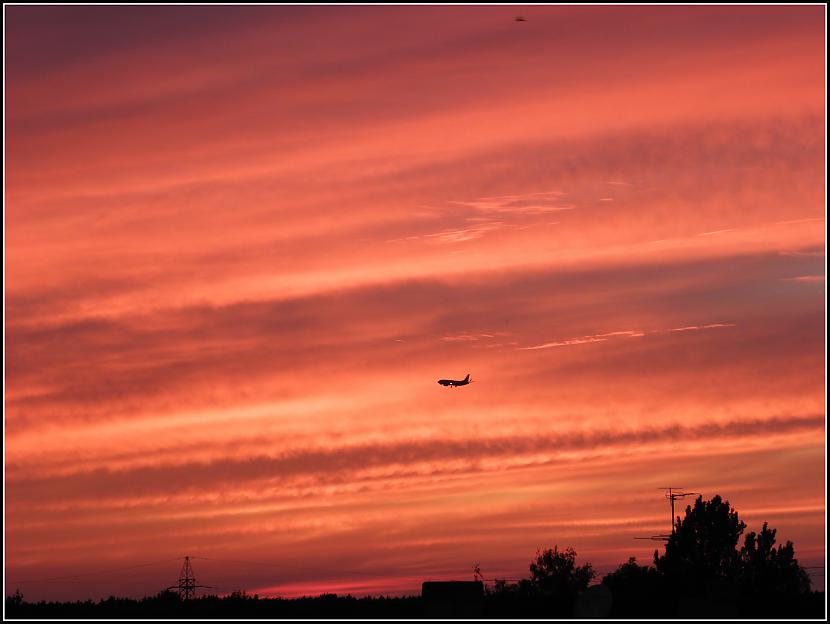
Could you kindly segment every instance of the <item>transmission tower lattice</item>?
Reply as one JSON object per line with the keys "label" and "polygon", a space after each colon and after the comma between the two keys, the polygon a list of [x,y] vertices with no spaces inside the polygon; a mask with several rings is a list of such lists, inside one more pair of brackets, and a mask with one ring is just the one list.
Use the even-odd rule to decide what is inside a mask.
{"label": "transmission tower lattice", "polygon": [[190,557],[186,556],[181,570],[177,585],[173,585],[167,588],[169,590],[177,590],[179,597],[183,600],[190,600],[194,597],[196,588],[211,588],[208,586],[197,584],[190,561]]}

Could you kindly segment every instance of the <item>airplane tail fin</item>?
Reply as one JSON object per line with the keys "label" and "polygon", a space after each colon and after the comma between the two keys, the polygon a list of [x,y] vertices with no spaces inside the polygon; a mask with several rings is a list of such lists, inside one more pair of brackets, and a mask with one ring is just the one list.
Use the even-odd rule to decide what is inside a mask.
{"label": "airplane tail fin", "polygon": [[469,382],[470,380],[470,374],[468,373],[465,379],[466,382]]}

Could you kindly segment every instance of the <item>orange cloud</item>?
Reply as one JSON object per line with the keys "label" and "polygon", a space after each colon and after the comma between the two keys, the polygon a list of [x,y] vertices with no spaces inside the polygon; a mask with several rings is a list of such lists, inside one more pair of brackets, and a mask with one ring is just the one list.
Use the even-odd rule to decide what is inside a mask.
{"label": "orange cloud", "polygon": [[[673,481],[725,496],[756,523],[769,519],[808,561],[824,559],[824,510],[825,174],[824,30],[821,7],[536,7],[519,30],[506,7],[155,7],[15,7],[7,14],[6,347],[6,572],[9,579],[36,580],[46,561],[53,576],[94,573],[74,583],[25,585],[27,599],[154,593],[179,572],[174,558],[192,553],[209,584],[292,594],[318,591],[407,592],[425,578],[461,578],[477,560],[488,575],[523,575],[537,546],[570,545],[603,570],[649,549],[632,538],[665,530],[666,511],[653,488]],[[117,578],[95,572],[150,559],[161,562]],[[448,392],[434,380],[469,372],[477,383]],[[299,561],[326,556],[328,569],[300,569]],[[277,567],[221,564],[219,559],[264,561]]]}

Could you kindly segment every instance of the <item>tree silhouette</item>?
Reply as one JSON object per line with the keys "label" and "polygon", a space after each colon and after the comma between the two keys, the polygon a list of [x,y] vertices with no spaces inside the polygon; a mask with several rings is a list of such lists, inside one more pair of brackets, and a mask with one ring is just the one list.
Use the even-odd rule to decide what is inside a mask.
{"label": "tree silhouette", "polygon": [[693,506],[687,506],[685,518],[677,520],[662,557],[655,551],[655,567],[664,579],[666,590],[678,606],[676,614],[682,617],[737,617],[738,611],[745,617],[774,617],[776,613],[788,618],[799,611],[812,612],[809,575],[796,561],[792,541],[775,547],[776,530],[764,523],[760,533],[751,532],[745,535],[743,546],[738,550],[739,539],[746,526],[727,502],[716,495],[709,502],[698,497]]}
{"label": "tree silhouette", "polygon": [[741,574],[740,578],[741,592],[747,604],[746,609],[753,613],[766,614],[777,612],[784,602],[789,601],[809,593],[811,584],[809,576],[794,557],[794,547],[790,541],[775,548],[776,537],[776,529],[771,529],[765,521],[759,534],[750,531],[745,537],[744,544],[740,550]]}
{"label": "tree silhouette", "polygon": [[636,561],[636,557],[630,557],[627,563],[621,565],[614,571],[606,575],[602,580],[602,584],[610,588],[613,598],[611,617],[616,618],[659,617],[666,609],[663,577],[653,566],[640,566]]}
{"label": "tree silhouette", "polygon": [[19,608],[24,602],[23,596],[18,588],[13,595],[6,598],[6,603],[7,607],[15,608]]}
{"label": "tree silhouette", "polygon": [[660,556],[655,552],[655,567],[676,585],[682,585],[686,592],[700,593],[726,589],[729,584],[738,577],[740,557],[736,549],[739,538],[746,526],[727,502],[718,495],[705,502],[700,495],[695,501],[694,506],[687,506],[685,519],[676,519],[675,530],[668,540],[664,556]]}
{"label": "tree silhouette", "polygon": [[554,611],[570,616],[572,612],[573,605],[579,593],[585,591],[595,574],[590,563],[580,566],[576,566],[576,553],[570,546],[563,551],[559,551],[557,545],[553,549],[538,551],[535,559],[530,563],[530,584],[538,594],[548,599]]}

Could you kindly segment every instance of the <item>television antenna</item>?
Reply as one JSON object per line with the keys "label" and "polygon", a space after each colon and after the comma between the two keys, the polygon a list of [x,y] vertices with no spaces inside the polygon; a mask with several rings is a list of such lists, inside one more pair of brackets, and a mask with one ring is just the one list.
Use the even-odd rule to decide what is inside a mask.
{"label": "television antenna", "polygon": [[675,532],[675,502],[688,496],[700,495],[700,493],[694,492],[685,492],[683,487],[669,486],[656,488],[665,492],[665,498],[670,501],[671,511],[671,533],[655,535],[648,537],[635,537],[634,539],[644,540],[661,541],[667,542]]}
{"label": "television antenna", "polygon": [[665,498],[670,501],[671,509],[671,535],[675,534],[675,523],[676,519],[675,512],[675,501],[688,496],[693,496],[700,495],[700,493],[694,492],[684,492],[682,487],[670,487],[666,487],[656,488],[665,491]]}

